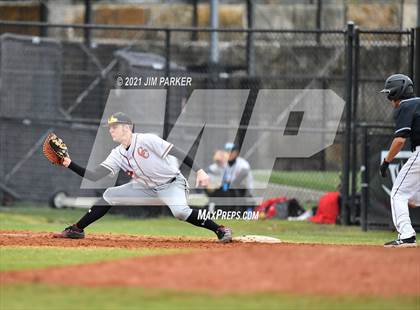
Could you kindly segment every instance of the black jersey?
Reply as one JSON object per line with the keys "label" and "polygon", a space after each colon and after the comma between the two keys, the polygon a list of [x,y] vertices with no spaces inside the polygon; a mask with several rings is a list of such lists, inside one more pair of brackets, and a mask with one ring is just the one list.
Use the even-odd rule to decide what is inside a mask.
{"label": "black jersey", "polygon": [[394,114],[394,118],[396,126],[395,131],[395,137],[399,137],[410,138],[412,151],[418,146],[420,145],[420,97],[414,97],[406,100],[402,100],[399,107],[395,109]]}

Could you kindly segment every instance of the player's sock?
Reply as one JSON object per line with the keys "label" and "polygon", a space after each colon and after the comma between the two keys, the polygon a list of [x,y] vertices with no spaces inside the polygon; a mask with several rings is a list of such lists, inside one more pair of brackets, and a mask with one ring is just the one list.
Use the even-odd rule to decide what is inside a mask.
{"label": "player's sock", "polygon": [[199,214],[197,210],[193,209],[191,214],[190,215],[186,220],[187,222],[192,224],[196,226],[202,227],[210,230],[214,232],[216,232],[219,227],[216,223],[211,220],[207,219],[203,220],[198,219],[198,216]]}
{"label": "player's sock", "polygon": [[108,212],[111,207],[102,197],[97,203],[89,209],[89,210],[76,224],[78,228],[83,229],[89,225],[102,217]]}

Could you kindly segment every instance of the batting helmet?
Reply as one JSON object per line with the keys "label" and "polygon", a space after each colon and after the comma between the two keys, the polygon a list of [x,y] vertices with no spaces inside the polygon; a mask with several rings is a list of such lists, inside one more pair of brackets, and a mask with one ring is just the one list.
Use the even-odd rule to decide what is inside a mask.
{"label": "batting helmet", "polygon": [[385,86],[381,93],[387,93],[387,98],[390,100],[408,99],[414,96],[414,88],[412,80],[408,76],[401,74],[395,74],[388,77],[385,82]]}

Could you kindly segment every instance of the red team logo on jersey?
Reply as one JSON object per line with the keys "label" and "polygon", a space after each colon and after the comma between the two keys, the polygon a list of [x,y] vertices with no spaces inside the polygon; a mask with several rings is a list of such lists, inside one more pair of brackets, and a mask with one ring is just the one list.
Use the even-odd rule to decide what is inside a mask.
{"label": "red team logo on jersey", "polygon": [[149,153],[148,150],[141,147],[140,146],[137,150],[138,155],[146,159],[149,157]]}

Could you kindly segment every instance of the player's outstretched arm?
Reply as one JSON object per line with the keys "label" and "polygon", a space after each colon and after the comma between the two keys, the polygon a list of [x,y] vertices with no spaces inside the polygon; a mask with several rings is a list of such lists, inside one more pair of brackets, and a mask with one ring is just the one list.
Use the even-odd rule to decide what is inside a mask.
{"label": "player's outstretched arm", "polygon": [[82,177],[84,177],[91,181],[96,181],[101,179],[111,173],[111,171],[103,166],[99,166],[92,171],[88,170],[85,168],[80,166],[72,161],[69,157],[65,157],[63,160],[63,165],[76,173]]}

